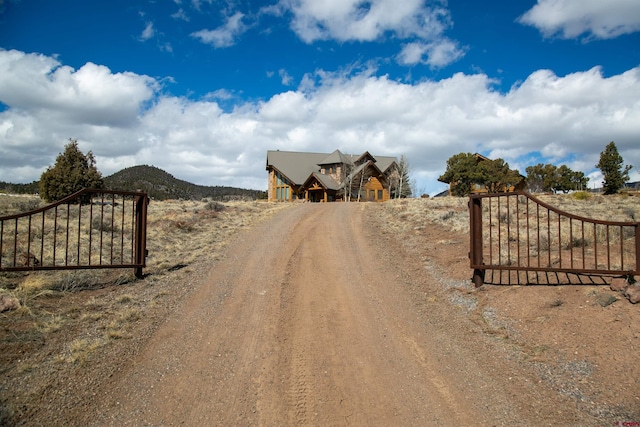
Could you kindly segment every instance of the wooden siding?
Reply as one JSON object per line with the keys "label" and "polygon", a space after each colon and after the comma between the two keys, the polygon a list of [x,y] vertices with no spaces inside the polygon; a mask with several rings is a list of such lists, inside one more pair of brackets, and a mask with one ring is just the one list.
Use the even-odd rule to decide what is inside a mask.
{"label": "wooden siding", "polygon": [[361,197],[361,201],[368,201],[383,202],[389,200],[389,191],[385,188],[377,177],[372,177],[364,186],[364,193]]}

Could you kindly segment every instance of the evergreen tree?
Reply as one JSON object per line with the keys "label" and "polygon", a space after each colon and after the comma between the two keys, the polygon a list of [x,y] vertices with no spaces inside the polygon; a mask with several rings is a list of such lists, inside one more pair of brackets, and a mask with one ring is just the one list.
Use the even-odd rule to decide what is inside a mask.
{"label": "evergreen tree", "polygon": [[469,195],[472,191],[475,184],[482,182],[482,175],[479,170],[476,157],[471,153],[460,153],[450,157],[447,161],[447,167],[445,173],[439,177],[439,181],[445,182],[450,184],[451,192],[452,195],[462,197]]}
{"label": "evergreen tree", "polygon": [[529,191],[536,192],[556,192],[561,191],[565,193],[574,190],[581,190],[586,188],[589,178],[584,176],[584,172],[575,171],[571,170],[568,166],[564,165],[557,167],[554,165],[541,163],[534,166],[530,166],[526,168],[527,176],[526,180]]}
{"label": "evergreen tree", "polygon": [[587,186],[589,178],[584,176],[584,172],[574,171],[565,165],[561,165],[557,170],[558,174],[558,180],[554,188],[555,191],[561,191],[564,193],[568,193],[569,191],[584,190]]}
{"label": "evergreen tree", "polygon": [[90,150],[86,155],[79,150],[77,140],[71,138],[65,147],[64,152],[58,155],[54,166],[49,168],[41,175],[40,182],[40,195],[45,201],[50,202],[59,200],[84,188],[103,188],[104,184],[101,174],[95,166],[95,158]]}
{"label": "evergreen tree", "polygon": [[612,140],[606,147],[604,151],[600,153],[600,159],[596,167],[600,169],[603,175],[604,180],[603,183],[604,194],[617,194],[619,191],[629,179],[629,171],[633,166],[628,165],[622,168],[623,162],[622,156],[620,155],[614,142]]}
{"label": "evergreen tree", "polygon": [[500,158],[493,160],[486,160],[479,163],[477,167],[481,177],[481,179],[479,183],[484,185],[489,193],[494,193],[506,191],[517,184],[522,178],[517,170],[510,169],[509,164]]}

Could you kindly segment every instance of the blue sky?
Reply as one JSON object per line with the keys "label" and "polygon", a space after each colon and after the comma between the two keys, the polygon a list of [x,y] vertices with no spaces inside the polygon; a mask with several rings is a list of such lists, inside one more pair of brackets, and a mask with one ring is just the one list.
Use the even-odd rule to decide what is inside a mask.
{"label": "blue sky", "polygon": [[434,194],[445,187],[437,181],[449,157],[460,152],[479,152],[490,157],[501,157],[523,173],[527,166],[539,163],[565,164],[590,176],[590,186],[599,186],[602,177],[594,166],[608,142],[614,140],[626,163],[634,165],[632,179],[638,180],[640,164],[640,4],[637,0],[439,1],[409,0],[295,0],[249,1],[220,0],[90,1],[0,0],[0,181],[25,182],[35,181],[71,138],[78,139],[82,151],[93,151],[103,176],[137,164],[155,165],[182,179],[205,185],[227,185],[266,190],[266,150],[362,153],[408,157],[416,192]]}

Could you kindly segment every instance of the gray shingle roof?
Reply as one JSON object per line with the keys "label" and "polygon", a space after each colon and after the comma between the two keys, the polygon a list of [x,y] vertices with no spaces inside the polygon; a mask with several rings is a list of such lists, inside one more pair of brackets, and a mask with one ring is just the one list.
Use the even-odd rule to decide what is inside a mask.
{"label": "gray shingle roof", "polygon": [[341,164],[345,163],[349,164],[353,162],[349,159],[349,156],[345,155],[339,150],[336,150],[319,163],[319,165],[336,164]]}
{"label": "gray shingle roof", "polygon": [[[324,187],[330,190],[337,190],[341,187],[340,186],[331,176],[319,173],[313,173],[313,175],[312,176],[316,178]],[[308,178],[311,179],[311,176]]]}
{"label": "gray shingle roof", "polygon": [[267,151],[267,167],[272,166],[283,174],[296,185],[302,185],[311,174],[320,171],[319,163],[327,157],[327,153],[310,153],[282,151]]}

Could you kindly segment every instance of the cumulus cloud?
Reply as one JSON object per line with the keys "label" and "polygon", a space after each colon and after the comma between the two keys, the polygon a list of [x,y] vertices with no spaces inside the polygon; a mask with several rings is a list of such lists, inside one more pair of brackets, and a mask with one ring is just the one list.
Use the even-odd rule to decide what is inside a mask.
{"label": "cumulus cloud", "polygon": [[[501,157],[522,171],[532,160],[585,166],[584,173],[598,176],[594,166],[607,143],[614,139],[626,164],[640,165],[640,150],[636,149],[640,134],[640,67],[606,78],[599,68],[559,76],[548,70],[538,70],[505,94],[492,90],[495,82],[484,74],[456,74],[448,78],[407,84],[377,74],[370,68],[359,73],[318,71],[306,76],[298,89],[280,93],[266,100],[239,103],[230,111],[217,104],[231,95],[223,88],[198,101],[162,94],[159,82],[144,76],[111,72],[105,67],[88,63],[76,71],[64,66],[52,57],[0,50],[0,101],[8,107],[0,113],[0,181],[27,182],[36,179],[51,164],[70,136],[79,139],[81,149],[95,152],[99,169],[106,175],[136,164],[153,164],[184,180],[207,185],[229,185],[260,189],[267,188],[264,164],[267,149],[331,152],[337,148],[350,154],[369,151],[375,155],[405,155],[410,159],[418,189],[433,193],[444,187],[435,180],[444,170],[448,158],[460,152],[476,152]],[[86,72],[95,84],[79,84]],[[109,122],[93,120],[103,114],[113,118]]]}
{"label": "cumulus cloud", "polygon": [[453,25],[449,11],[445,7],[427,5],[423,0],[407,0],[400,2],[393,0],[332,0],[320,2],[313,0],[282,0],[276,5],[263,8],[263,12],[281,16],[288,12],[292,14],[291,28],[303,41],[309,44],[319,40],[374,42],[390,37],[411,41],[398,56],[398,62],[403,65],[413,65],[421,63],[434,67],[443,67],[464,55],[464,50],[459,48],[456,43],[443,36],[444,32]]}
{"label": "cumulus cloud", "polygon": [[538,0],[537,4],[518,19],[521,24],[534,26],[546,37],[558,36],[566,39],[577,38],[585,34],[587,38],[608,39],[635,32],[640,31],[640,3],[636,0],[583,0],[579,1],[571,0]]}
{"label": "cumulus cloud", "polygon": [[457,43],[448,39],[444,38],[433,42],[428,43],[418,42],[409,43],[404,45],[397,59],[400,64],[405,65],[414,65],[419,63],[427,65],[433,68],[440,68],[448,65],[460,59],[465,53],[464,49],[460,48]]}
{"label": "cumulus cloud", "polygon": [[153,97],[158,82],[149,77],[128,72],[113,73],[106,67],[89,62],[77,70],[60,64],[56,59],[36,54],[27,54],[14,50],[0,50],[0,101],[15,109],[43,113],[72,124],[80,122],[100,126],[127,127],[136,121],[141,105]]}
{"label": "cumulus cloud", "polygon": [[291,24],[292,28],[301,39],[308,43],[318,40],[334,39],[341,41],[374,41],[389,31],[402,38],[417,37],[428,39],[441,34],[450,24],[450,18],[447,10],[439,7],[434,8],[426,7],[424,0],[408,0],[400,2],[393,0],[376,0],[365,2],[361,0],[333,0],[320,2],[312,0],[283,0],[279,3],[283,8],[291,11],[295,15]]}
{"label": "cumulus cloud", "polygon": [[227,18],[226,23],[222,26],[213,30],[202,30],[192,33],[191,36],[198,39],[202,42],[210,45],[216,48],[223,48],[232,46],[237,42],[237,38],[245,32],[248,27],[242,21],[244,14],[240,12],[238,12]]}

